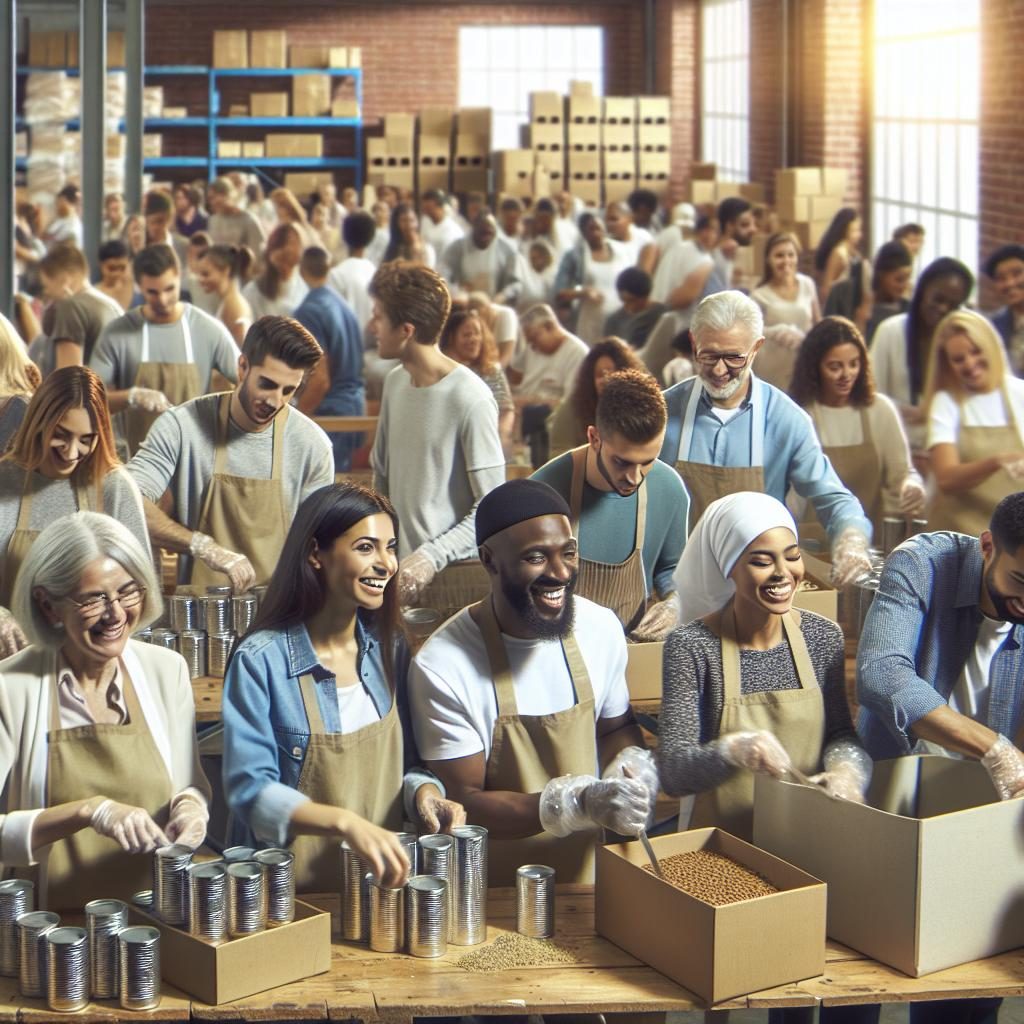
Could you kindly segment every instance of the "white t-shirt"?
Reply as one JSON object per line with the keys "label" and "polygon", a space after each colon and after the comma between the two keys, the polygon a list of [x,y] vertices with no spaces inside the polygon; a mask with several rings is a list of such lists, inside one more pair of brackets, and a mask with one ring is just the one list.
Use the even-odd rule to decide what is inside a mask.
{"label": "white t-shirt", "polygon": [[[961,423],[969,427],[999,427],[1007,425],[1001,389],[997,389],[990,392],[972,395],[960,405],[955,397],[945,390],[937,392],[932,401],[929,418],[928,448],[945,443],[957,445]],[[1011,411],[1023,445],[1024,441],[1021,431],[1024,420],[1024,379],[1007,376],[1004,381]]]}
{"label": "white t-shirt", "polygon": [[372,301],[368,292],[369,285],[378,267],[370,260],[362,257],[349,257],[332,269],[327,282],[351,307],[363,331],[372,316]]}
{"label": "white t-shirt", "polygon": [[976,721],[983,722],[988,721],[988,709],[991,662],[1012,628],[1012,623],[994,620],[983,615],[973,650],[967,660],[947,703],[952,709]]}
{"label": "white t-shirt", "polygon": [[515,311],[511,307],[500,304],[494,304],[495,322],[492,333],[497,344],[516,342],[519,336],[519,323]]}
{"label": "white t-shirt", "polygon": [[308,294],[309,289],[296,268],[287,282],[282,286],[276,299],[269,298],[260,291],[255,279],[249,281],[242,289],[242,296],[249,302],[254,320],[266,315],[291,316]]}
{"label": "white t-shirt", "polygon": [[663,254],[656,267],[652,286],[651,299],[655,302],[666,303],[670,293],[685,281],[694,271],[703,266],[711,266],[713,262],[711,256],[703,251],[691,241],[682,241],[677,245],[673,246]]}
{"label": "white t-shirt", "polygon": [[420,234],[423,241],[433,247],[438,258],[443,255],[445,248],[453,242],[463,237],[463,231],[453,217],[445,215],[439,224],[435,224],[429,216],[423,215],[420,220]]}
{"label": "white t-shirt", "polygon": [[679,225],[675,224],[671,224],[659,232],[655,239],[655,243],[661,256],[670,249],[682,243],[684,240],[683,232]]}
{"label": "white t-shirt", "polygon": [[652,242],[652,235],[647,229],[631,225],[630,232],[630,238],[626,240],[615,240],[628,259],[630,265],[636,265],[641,252],[645,246]]}
{"label": "white t-shirt", "polygon": [[513,389],[516,395],[537,399],[541,401],[557,402],[573,389],[578,368],[589,350],[586,344],[574,335],[566,333],[565,339],[553,354],[543,354],[524,344],[514,356],[511,364],[512,368],[523,373],[522,383]]}
{"label": "white t-shirt", "polygon": [[361,682],[343,686],[337,684],[336,689],[342,734],[353,733],[380,720],[379,713],[365,686]]}
{"label": "white t-shirt", "polygon": [[[448,760],[480,753],[489,756],[497,706],[491,671],[482,634],[465,608],[430,638],[411,663],[409,688],[412,716],[419,753],[425,760]],[[622,716],[630,705],[625,677],[626,647],[621,627],[611,611],[576,596],[574,633],[587,669],[594,694],[596,719]],[[575,697],[560,640],[524,640],[503,635],[513,677],[518,711],[524,715],[552,714],[574,706]]]}

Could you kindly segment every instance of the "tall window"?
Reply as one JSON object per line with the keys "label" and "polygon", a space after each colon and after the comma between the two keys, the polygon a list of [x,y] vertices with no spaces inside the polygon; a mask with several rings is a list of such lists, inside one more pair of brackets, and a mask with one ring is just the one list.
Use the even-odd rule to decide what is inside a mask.
{"label": "tall window", "polygon": [[906,222],[919,222],[927,231],[921,256],[922,266],[939,255],[954,256],[972,267],[977,263],[979,199],[978,192],[980,59],[979,30],[980,0],[888,0],[875,4],[874,44],[875,60],[872,187],[873,239],[876,245],[888,240],[894,228]]}
{"label": "tall window", "polygon": [[703,0],[702,12],[702,160],[717,163],[720,179],[744,182],[749,179],[749,70],[750,60],[749,27],[750,19],[749,0]]}
{"label": "tall window", "polygon": [[603,95],[604,65],[603,28],[587,26],[481,26],[459,28],[459,104],[468,107],[490,106],[493,110],[493,148],[501,149],[520,147],[520,126],[528,120],[528,94],[533,91],[555,91],[568,95],[570,80],[591,81],[595,95]]}

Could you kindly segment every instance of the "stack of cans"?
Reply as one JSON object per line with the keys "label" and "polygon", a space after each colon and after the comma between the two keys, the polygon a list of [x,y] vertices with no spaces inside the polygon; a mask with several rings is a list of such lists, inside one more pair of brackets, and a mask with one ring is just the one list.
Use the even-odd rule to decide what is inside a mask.
{"label": "stack of cans", "polygon": [[401,952],[405,943],[404,909],[405,887],[387,888],[372,882],[369,887],[369,945],[372,950],[380,952]]}
{"label": "stack of cans", "polygon": [[408,953],[416,957],[433,958],[444,955],[447,950],[449,927],[448,913],[449,901],[446,880],[428,875],[417,875],[410,878],[406,886],[406,904],[405,911],[407,946]]}
{"label": "stack of cans", "polygon": [[199,621],[198,612],[198,599],[189,595],[172,595],[168,601],[168,610],[170,626],[174,631],[180,634],[188,631],[203,630],[205,623]]}
{"label": "stack of cans", "polygon": [[347,842],[341,842],[341,935],[344,940],[366,942],[368,930],[368,876],[359,857]]}
{"label": "stack of cans", "polygon": [[7,977],[17,977],[19,973],[19,943],[16,922],[18,918],[34,909],[35,887],[31,880],[9,879],[0,882],[0,975]]}
{"label": "stack of cans", "polygon": [[294,855],[291,851],[281,849],[269,849],[258,852],[254,859],[263,869],[266,894],[267,914],[267,924],[273,926],[287,923],[294,920],[295,904]]}
{"label": "stack of cans", "polygon": [[408,858],[410,867],[409,872],[410,877],[419,873],[418,868],[418,835],[413,832],[396,832],[395,834],[399,842]]}
{"label": "stack of cans", "polygon": [[119,955],[119,981],[120,1005],[127,1010],[148,1010],[156,1008],[160,1001],[160,934],[157,928],[146,926],[138,926],[123,929],[118,935]]}
{"label": "stack of cans", "polygon": [[45,935],[60,924],[60,918],[56,913],[45,911],[25,913],[17,921],[19,961],[19,987],[22,995],[29,998],[46,998],[46,950]]}
{"label": "stack of cans", "polygon": [[232,596],[231,604],[232,610],[232,627],[235,634],[240,637],[248,631],[254,621],[258,607],[258,599],[253,593]]}
{"label": "stack of cans", "polygon": [[59,1012],[75,1012],[84,1008],[89,1002],[90,984],[88,935],[85,929],[76,927],[55,927],[47,932],[44,939],[47,949],[47,1004],[51,1010]]}
{"label": "stack of cans", "polygon": [[555,872],[552,867],[541,865],[525,865],[518,868],[516,878],[516,909],[517,931],[522,935],[533,938],[550,938],[554,933],[555,887]]}
{"label": "stack of cans", "polygon": [[192,864],[189,870],[190,896],[190,911],[189,930],[192,935],[214,942],[223,941],[227,935],[227,873],[224,863],[213,863]]}
{"label": "stack of cans", "polygon": [[201,600],[203,619],[207,634],[218,634],[232,631],[232,604],[231,587],[209,586],[206,590],[206,594]]}
{"label": "stack of cans", "polygon": [[195,679],[207,675],[207,639],[204,631],[190,629],[178,633],[178,650],[188,665],[190,679]]}
{"label": "stack of cans", "polygon": [[266,925],[266,905],[264,896],[263,869],[259,864],[253,861],[230,864],[227,869],[228,895],[228,931],[231,938],[241,937],[265,930]]}
{"label": "stack of cans", "polygon": [[448,918],[449,922],[449,939],[454,920],[453,893],[454,859],[455,840],[449,835],[426,835],[419,838],[419,869],[422,874],[443,879],[446,883],[449,902]]}
{"label": "stack of cans", "polygon": [[86,925],[89,942],[90,989],[93,999],[116,999],[119,993],[118,934],[128,924],[128,908],[121,900],[103,899],[89,902],[85,905]]}
{"label": "stack of cans", "polygon": [[233,632],[208,633],[207,642],[207,669],[210,676],[218,678],[223,678],[226,672],[227,665],[231,655],[235,640],[235,636]]}
{"label": "stack of cans", "polygon": [[193,852],[191,848],[180,843],[156,849],[154,856],[154,911],[167,923],[176,927],[187,927],[189,920],[189,885],[188,870],[191,865]]}
{"label": "stack of cans", "polygon": [[177,650],[178,636],[176,632],[170,629],[164,628],[154,628],[151,632],[151,644],[172,650]]}
{"label": "stack of cans", "polygon": [[488,830],[482,826],[466,825],[453,828],[452,833],[454,840],[454,863],[450,882],[452,918],[450,940],[457,945],[473,945],[483,942],[486,937],[486,913],[488,862]]}

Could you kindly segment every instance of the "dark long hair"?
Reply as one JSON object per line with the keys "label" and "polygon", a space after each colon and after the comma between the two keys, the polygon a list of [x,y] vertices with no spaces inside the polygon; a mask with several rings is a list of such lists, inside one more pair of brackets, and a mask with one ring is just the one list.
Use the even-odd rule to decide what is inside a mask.
{"label": "dark long hair", "polygon": [[909,377],[911,401],[915,402],[923,391],[925,370],[928,353],[922,361],[919,341],[928,331],[923,321],[922,312],[925,290],[937,279],[948,276],[959,276],[965,287],[965,301],[974,288],[974,278],[970,270],[960,261],[950,257],[942,257],[929,264],[922,272],[915,287],[905,326],[906,353]]}
{"label": "dark long hair", "polygon": [[841,316],[826,316],[809,330],[801,343],[794,366],[789,391],[790,397],[800,406],[806,408],[811,402],[820,399],[820,366],[827,353],[833,348],[846,343],[855,345],[859,350],[861,362],[859,373],[850,394],[850,404],[857,407],[869,406],[874,402],[875,384],[866,346],[861,333],[853,322]]}
{"label": "dark long hair", "polygon": [[[313,568],[309,560],[315,543],[320,550],[328,549],[337,539],[363,519],[383,512],[391,518],[397,539],[399,526],[397,514],[387,498],[371,489],[349,483],[325,485],[312,493],[299,506],[256,617],[246,637],[260,630],[282,630],[308,621],[323,609],[327,594],[321,573]],[[382,608],[368,615],[382,647],[386,674],[391,680],[398,611],[397,586],[393,577],[385,588]]]}
{"label": "dark long hair", "polygon": [[594,424],[596,418],[597,392],[594,380],[594,370],[597,362],[603,355],[608,357],[616,364],[616,371],[631,370],[645,370],[644,365],[631,347],[624,341],[616,337],[608,337],[592,347],[580,364],[571,397],[572,404],[581,432],[585,435],[587,427]]}
{"label": "dark long hair", "polygon": [[280,223],[273,230],[268,237],[264,253],[264,259],[262,271],[256,279],[258,289],[264,296],[270,299],[277,299],[280,295],[282,279],[278,270],[270,258],[273,252],[284,247],[292,235],[299,239],[301,249],[302,238],[300,233],[293,223]]}
{"label": "dark long hair", "polygon": [[845,207],[836,213],[821,240],[815,252],[814,264],[817,270],[823,271],[832,252],[845,238],[850,224],[860,216],[857,210],[852,207]]}
{"label": "dark long hair", "polygon": [[381,262],[387,262],[397,259],[418,259],[418,254],[413,252],[402,233],[400,225],[401,216],[410,212],[415,213],[413,206],[409,203],[399,202],[394,208],[391,215],[389,237],[389,242]]}

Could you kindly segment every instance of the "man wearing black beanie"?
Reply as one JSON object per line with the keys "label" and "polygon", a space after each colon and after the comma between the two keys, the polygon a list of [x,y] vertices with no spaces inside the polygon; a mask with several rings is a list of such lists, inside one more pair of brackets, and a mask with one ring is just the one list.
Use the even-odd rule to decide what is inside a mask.
{"label": "man wearing black beanie", "polygon": [[575,595],[579,552],[564,499],[548,485],[536,480],[513,480],[488,493],[478,505],[475,526],[480,558],[492,584],[490,597],[457,613],[430,638],[414,659],[410,679],[412,715],[420,755],[444,783],[451,799],[464,803],[469,821],[489,829],[489,885],[512,885],[517,867],[528,862],[554,866],[560,882],[591,881],[598,828],[634,836],[645,827],[658,790],[657,772],[634,719],[625,682],[626,651],[622,629],[612,612]]}

